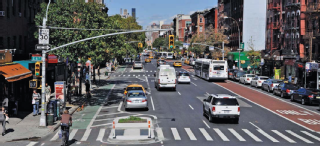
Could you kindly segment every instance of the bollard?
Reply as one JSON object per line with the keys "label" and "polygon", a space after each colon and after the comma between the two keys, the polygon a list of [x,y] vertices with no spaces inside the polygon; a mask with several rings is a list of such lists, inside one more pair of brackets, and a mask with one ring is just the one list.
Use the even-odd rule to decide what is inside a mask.
{"label": "bollard", "polygon": [[113,127],[114,131],[113,136],[114,140],[116,138],[116,134],[114,133],[116,133],[115,128],[115,121],[113,121]]}
{"label": "bollard", "polygon": [[148,138],[151,138],[151,130],[150,121],[148,121]]}

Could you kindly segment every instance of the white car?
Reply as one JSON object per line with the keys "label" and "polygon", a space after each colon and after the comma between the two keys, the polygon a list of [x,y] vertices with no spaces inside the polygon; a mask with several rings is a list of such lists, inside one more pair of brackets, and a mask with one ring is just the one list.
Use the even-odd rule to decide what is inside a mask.
{"label": "white car", "polygon": [[143,68],[143,66],[141,61],[134,61],[133,68],[133,69],[138,68],[144,69]]}
{"label": "white car", "polygon": [[177,74],[178,84],[181,83],[189,83],[190,85],[190,80],[191,82],[190,77],[190,76],[188,72],[180,72]]}
{"label": "white car", "polygon": [[245,84],[250,84],[252,79],[257,76],[253,74],[246,74],[242,76],[241,75],[239,82]]}
{"label": "white car", "polygon": [[239,124],[240,111],[240,107],[238,102],[237,101],[236,97],[226,94],[209,94],[206,99],[203,100],[203,114],[204,116],[208,116],[209,121],[212,122],[214,121],[214,118],[226,118],[233,119],[235,123]]}
{"label": "white car", "polygon": [[254,78],[251,80],[251,81],[250,85],[256,87],[256,88],[261,87],[263,82],[269,79],[269,77],[263,76],[258,76]]}

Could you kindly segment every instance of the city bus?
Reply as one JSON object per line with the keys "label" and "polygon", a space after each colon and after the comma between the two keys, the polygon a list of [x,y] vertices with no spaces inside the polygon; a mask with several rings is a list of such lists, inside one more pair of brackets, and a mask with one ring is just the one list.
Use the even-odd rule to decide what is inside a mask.
{"label": "city bus", "polygon": [[223,60],[217,60],[205,59],[201,58],[196,60],[194,68],[195,70],[195,75],[199,77],[209,81],[212,80],[225,80],[228,78],[227,61]]}

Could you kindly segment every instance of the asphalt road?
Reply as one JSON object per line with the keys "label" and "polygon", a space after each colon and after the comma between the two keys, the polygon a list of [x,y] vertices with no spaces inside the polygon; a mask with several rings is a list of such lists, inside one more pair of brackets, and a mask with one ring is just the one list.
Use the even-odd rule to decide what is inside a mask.
{"label": "asphalt road", "polygon": [[[162,132],[163,136],[157,135],[158,142],[150,145],[181,146],[194,146],[225,145],[229,146],[238,145],[263,145],[267,146],[274,145],[320,145],[320,134],[309,130],[279,115],[256,103],[249,101],[247,96],[238,97],[241,109],[241,114],[239,124],[235,124],[228,120],[219,120],[211,124],[207,118],[202,115],[202,101],[207,93],[212,94],[218,94],[223,93],[238,96],[237,94],[224,87],[220,86],[221,82],[209,82],[194,76],[191,71],[191,84],[179,84],[176,91],[165,90],[157,91],[154,87],[154,79],[153,75],[156,70],[156,59],[153,59],[151,63],[145,63],[143,69],[132,69],[131,63],[112,75],[108,81],[109,85],[102,85],[99,89],[101,93],[96,95],[93,104],[99,101],[99,104],[88,107],[85,111],[78,112],[74,115],[74,119],[78,122],[73,128],[71,132],[72,138],[72,145],[111,145],[106,142],[110,132],[113,118],[121,116],[136,115],[157,116],[156,122],[158,130]],[[149,107],[149,111],[139,110],[135,110],[125,111],[121,103],[123,92],[123,88],[132,83],[136,83],[141,84],[147,88]],[[60,139],[54,139],[56,133],[53,133],[31,144],[38,145],[55,145],[60,144]],[[315,106],[303,106],[297,103],[293,103],[293,106],[300,106],[318,113]],[[246,86],[244,92],[250,92],[258,89]],[[22,144],[27,145],[31,142],[20,142],[11,144],[18,145]],[[186,71],[182,68],[176,68],[177,72],[182,71]],[[239,88],[240,85],[234,84],[231,88]],[[277,98],[270,95],[270,99]],[[257,99],[260,94],[256,93]]]}

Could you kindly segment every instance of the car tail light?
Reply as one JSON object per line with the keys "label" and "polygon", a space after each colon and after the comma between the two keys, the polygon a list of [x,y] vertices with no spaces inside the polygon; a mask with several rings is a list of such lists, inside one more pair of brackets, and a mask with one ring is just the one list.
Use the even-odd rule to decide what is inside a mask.
{"label": "car tail light", "polygon": [[158,79],[158,84],[160,84],[160,79]]}
{"label": "car tail light", "polygon": [[271,87],[273,87],[273,84],[271,84]]}
{"label": "car tail light", "polygon": [[247,80],[250,80],[248,77]]}
{"label": "car tail light", "polygon": [[147,100],[148,99],[143,99],[142,102],[146,102]]}
{"label": "car tail light", "polygon": [[258,82],[261,83],[261,81]]}
{"label": "car tail light", "polygon": [[240,112],[240,107],[238,107],[238,112]]}
{"label": "car tail light", "polygon": [[215,107],[212,107],[212,112],[215,112]]}
{"label": "car tail light", "polygon": [[286,93],[290,93],[290,90],[288,89],[286,89]]}
{"label": "car tail light", "polygon": [[212,68],[210,68],[210,72],[212,72]]}
{"label": "car tail light", "polygon": [[132,101],[127,99],[126,102],[132,102]]}
{"label": "car tail light", "polygon": [[313,98],[313,95],[310,95],[307,97],[312,98]]}
{"label": "car tail light", "polygon": [[175,79],[175,85],[177,83],[177,79]]}

